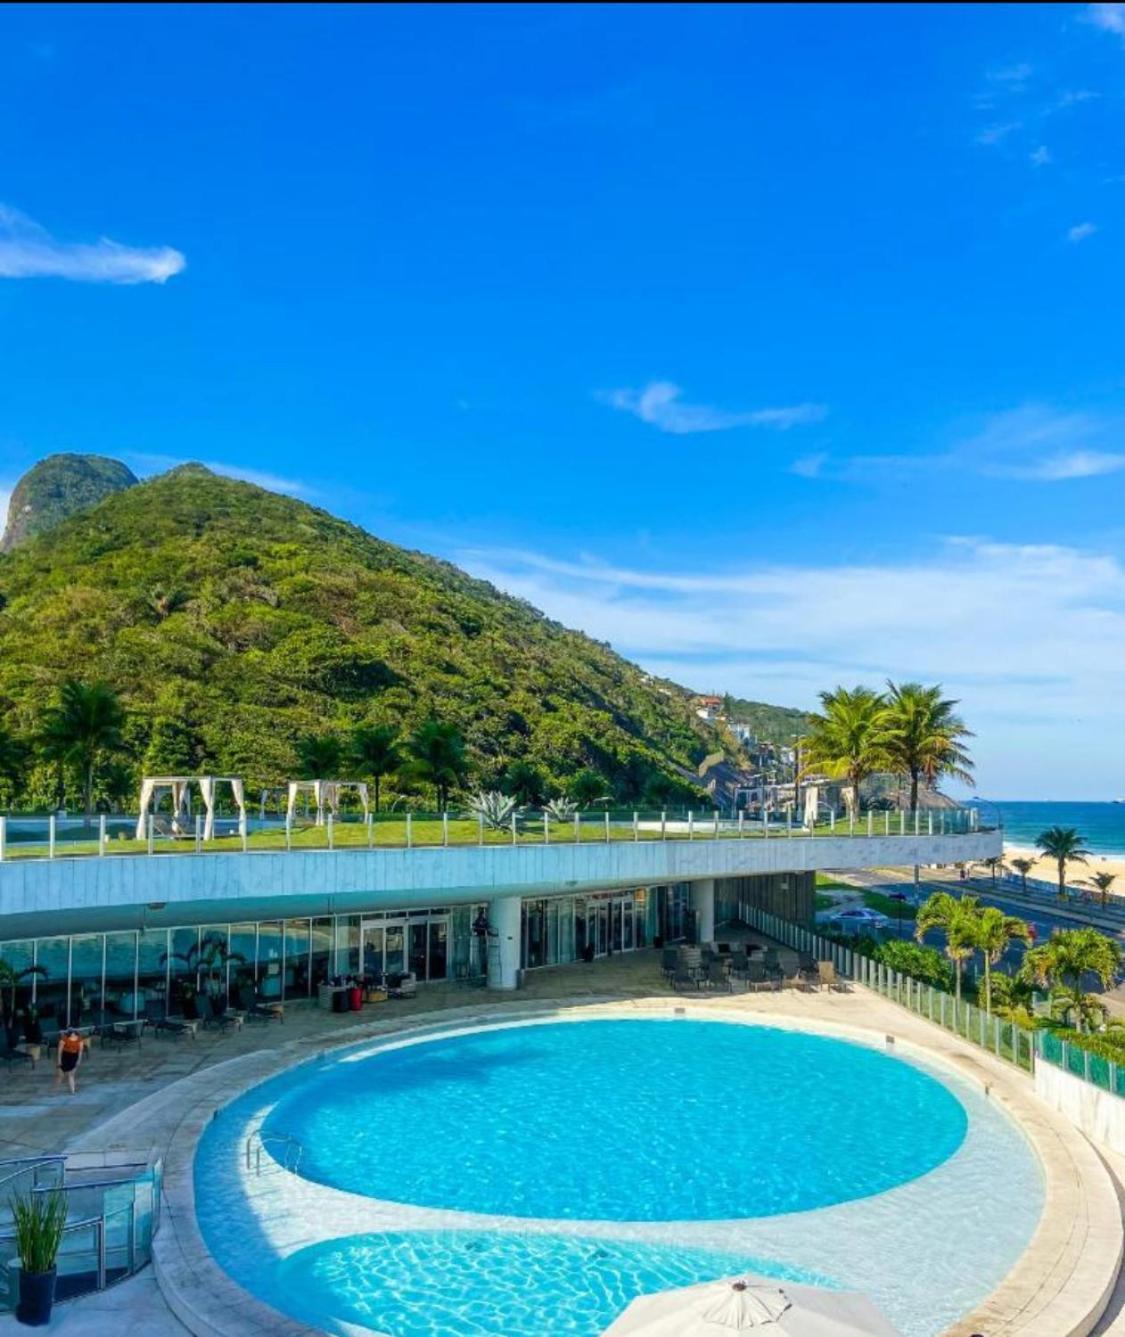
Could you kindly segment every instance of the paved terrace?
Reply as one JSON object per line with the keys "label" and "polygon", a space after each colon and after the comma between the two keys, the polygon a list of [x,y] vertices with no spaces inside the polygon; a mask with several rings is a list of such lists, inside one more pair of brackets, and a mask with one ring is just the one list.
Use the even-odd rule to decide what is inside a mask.
{"label": "paved terrace", "polygon": [[[304,1004],[288,1007],[284,1026],[265,1022],[225,1036],[203,1033],[198,1040],[146,1040],[140,1050],[92,1053],[76,1098],[53,1094],[50,1070],[12,1075],[0,1098],[0,1148],[5,1156],[52,1150],[125,1150],[165,1156],[169,1199],[161,1235],[162,1275],[179,1302],[191,1305],[192,1331],[211,1334],[282,1333],[265,1310],[246,1308],[247,1298],[202,1255],[190,1203],[191,1151],[213,1108],[247,1085],[318,1049],[441,1020],[549,1010],[558,1005],[596,1008],[607,1003],[648,1011],[682,1004],[693,1011],[745,1010],[776,1025],[893,1035],[904,1048],[917,1045],[980,1084],[1020,1119],[1042,1159],[1047,1180],[1047,1208],[1030,1248],[1010,1276],[979,1310],[950,1330],[950,1337],[985,1331],[990,1337],[1085,1337],[1112,1287],[1121,1256],[1122,1230],[1114,1185],[1091,1146],[1060,1118],[1036,1102],[1026,1076],[860,987],[845,993],[680,994],[675,1003],[652,950],[594,962],[535,971],[517,998],[477,988],[429,985],[413,1000],[370,1006],[360,1015],[334,1015]],[[58,1310],[51,1327],[69,1337],[93,1337],[119,1325],[144,1337],[182,1337],[185,1330],[169,1312],[149,1273],[116,1289]],[[1099,1332],[1117,1334],[1115,1298]],[[309,1331],[286,1323],[286,1337]],[[0,1332],[14,1331],[14,1320],[4,1319]]]}

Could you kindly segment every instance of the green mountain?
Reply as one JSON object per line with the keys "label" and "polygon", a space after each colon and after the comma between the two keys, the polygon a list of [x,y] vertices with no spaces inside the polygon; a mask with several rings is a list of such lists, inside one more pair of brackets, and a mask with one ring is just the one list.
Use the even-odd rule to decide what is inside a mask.
{"label": "green mountain", "polygon": [[[656,681],[604,645],[562,626],[447,563],[391,545],[310,505],[189,465],[111,495],[0,556],[0,723],[30,739],[56,686],[67,677],[106,681],[120,693],[128,711],[125,789],[141,771],[204,770],[244,775],[253,786],[275,785],[296,772],[298,740],[330,731],[342,735],[360,722],[387,722],[408,730],[431,715],[456,723],[466,738],[476,783],[490,784],[515,759],[531,760],[556,784],[586,766],[601,771],[624,802],[638,800],[658,777],[684,782],[704,756],[722,746],[715,731],[696,717],[691,694],[672,683]],[[51,768],[40,762],[24,796],[42,802],[54,790]]]}
{"label": "green mountain", "polygon": [[117,461],[97,456],[58,453],[41,460],[19,480],[11,496],[6,526],[0,542],[0,552],[9,551],[36,535],[47,532],[65,519],[96,504],[108,495],[135,485],[138,481],[126,466]]}
{"label": "green mountain", "polygon": [[727,696],[724,700],[724,710],[730,721],[746,724],[758,740],[775,743],[782,746],[791,746],[795,735],[803,735],[810,728],[810,716],[805,711]]}

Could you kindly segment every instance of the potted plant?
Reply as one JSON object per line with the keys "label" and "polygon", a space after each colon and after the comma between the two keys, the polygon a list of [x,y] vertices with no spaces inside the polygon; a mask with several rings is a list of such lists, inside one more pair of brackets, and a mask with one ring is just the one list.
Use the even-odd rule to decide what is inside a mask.
{"label": "potted plant", "polygon": [[56,1264],[67,1216],[66,1196],[58,1190],[47,1193],[33,1193],[13,1197],[11,1203],[20,1268],[19,1277],[19,1295],[16,1313],[17,1320],[25,1325],[44,1326],[49,1322],[54,1299],[57,1270]]}

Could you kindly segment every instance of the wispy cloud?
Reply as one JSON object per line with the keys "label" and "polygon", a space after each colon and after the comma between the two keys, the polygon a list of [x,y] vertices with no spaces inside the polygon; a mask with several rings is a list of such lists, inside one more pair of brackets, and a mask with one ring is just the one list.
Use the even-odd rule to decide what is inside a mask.
{"label": "wispy cloud", "polygon": [[[566,562],[528,551],[474,550],[457,554],[470,571],[639,660],[646,668],[702,690],[726,689],[755,698],[811,707],[817,691],[840,682],[880,682],[890,676],[944,682],[976,727],[983,783],[993,789],[1042,773],[1043,748],[1081,749],[1085,779],[1096,790],[1099,771],[1107,785],[1118,762],[1115,739],[1125,725],[1119,666],[1125,659],[1125,568],[1116,557],[1053,545],[1007,544],[972,537],[947,539],[917,559],[859,564],[779,563],[695,574],[634,569],[597,561]],[[918,597],[924,591],[940,591],[940,598]]]}
{"label": "wispy cloud", "polygon": [[129,285],[149,282],[162,283],[185,268],[184,255],[170,247],[130,247],[104,237],[93,243],[62,242],[53,237],[47,230],[17,210],[0,204],[0,278],[32,278],[53,277],[85,282]]}
{"label": "wispy cloud", "polygon": [[1094,235],[1098,230],[1097,225],[1089,221],[1072,226],[1066,233],[1067,240],[1071,243],[1079,243]]}
{"label": "wispy cloud", "polygon": [[[223,461],[202,460],[197,462],[216,474],[251,483],[267,490],[307,499],[318,496],[316,488],[301,480],[296,480],[269,472]],[[186,459],[158,453],[129,451],[122,453],[124,459],[143,474],[162,472],[190,462]]]}
{"label": "wispy cloud", "polygon": [[833,457],[824,453],[804,457],[791,466],[791,471],[807,478],[874,483],[889,477],[901,479],[924,474],[932,478],[942,472],[1047,483],[1064,482],[1120,472],[1125,468],[1125,454],[1117,447],[1125,438],[1125,419],[1118,415],[1057,409],[1049,405],[1032,403],[986,416],[942,449],[920,449],[911,453]]}
{"label": "wispy cloud", "polygon": [[1125,37],[1125,3],[1092,3],[1087,6],[1085,17],[1088,22],[1101,29]]}
{"label": "wispy cloud", "polygon": [[985,146],[995,146],[1001,143],[1013,132],[1021,128],[1021,121],[1009,121],[1011,122],[995,123],[981,130],[976,137],[976,143]]}
{"label": "wispy cloud", "polygon": [[1053,160],[1049,149],[1045,145],[1041,145],[1029,154],[1029,160],[1033,165],[1038,167],[1050,164]]}
{"label": "wispy cloud", "polygon": [[664,432],[675,434],[691,434],[727,430],[740,427],[767,427],[781,430],[822,420],[827,411],[824,406],[812,403],[742,411],[729,411],[712,406],[683,402],[681,387],[671,382],[654,380],[640,389],[624,388],[601,393],[597,397],[614,408],[627,412]]}
{"label": "wispy cloud", "polygon": [[1025,91],[1029,80],[1034,72],[1033,66],[1027,62],[1020,62],[1015,64],[989,71],[987,75],[988,81],[1008,92],[1017,93]]}

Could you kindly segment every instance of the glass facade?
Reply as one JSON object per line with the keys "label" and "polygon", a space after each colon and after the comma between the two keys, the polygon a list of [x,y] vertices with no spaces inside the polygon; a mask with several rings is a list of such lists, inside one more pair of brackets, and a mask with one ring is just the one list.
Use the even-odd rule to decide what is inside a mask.
{"label": "glass facade", "polygon": [[[235,1005],[245,1004],[253,993],[279,1001],[314,997],[319,984],[334,976],[414,973],[419,982],[480,978],[499,947],[487,933],[487,904],[472,904],[416,910],[403,910],[63,936],[0,943],[0,959],[26,974],[17,987],[17,1011],[33,1003],[43,1017],[55,1017],[61,1025],[92,1025],[100,1021],[179,1013],[193,993],[227,994]],[[585,895],[523,899],[521,909],[521,964],[526,970],[629,952],[684,937],[691,923],[688,883]],[[778,878],[728,880],[717,887],[717,919],[734,917],[759,880],[773,888]]]}

